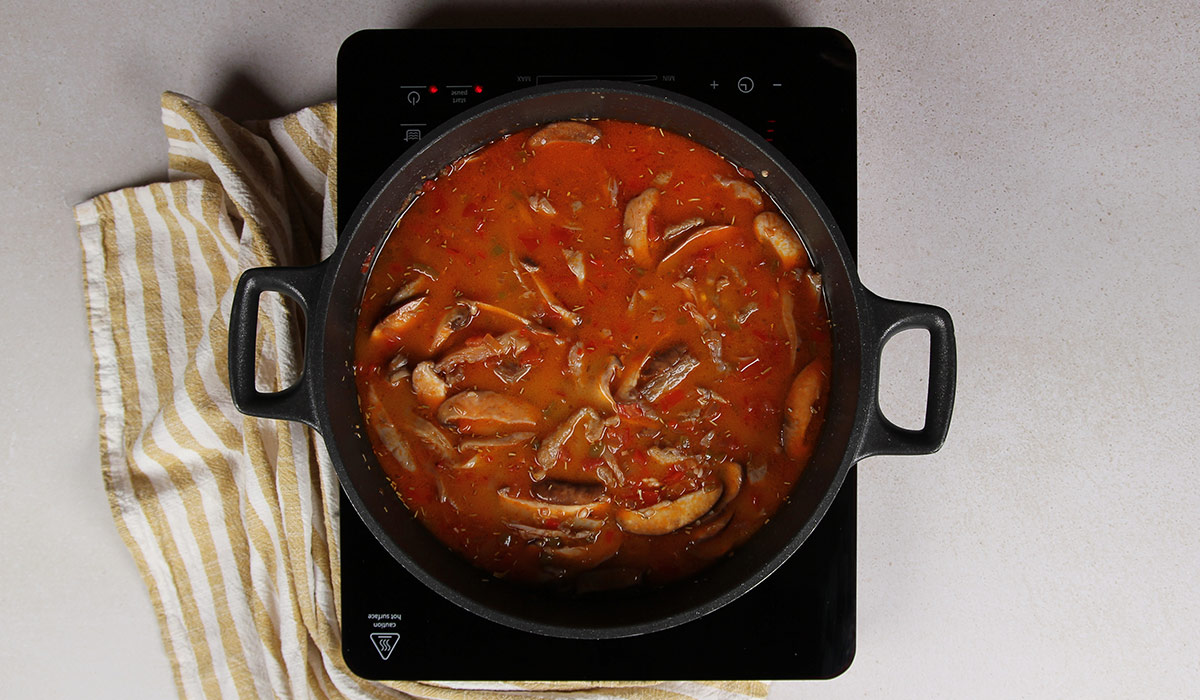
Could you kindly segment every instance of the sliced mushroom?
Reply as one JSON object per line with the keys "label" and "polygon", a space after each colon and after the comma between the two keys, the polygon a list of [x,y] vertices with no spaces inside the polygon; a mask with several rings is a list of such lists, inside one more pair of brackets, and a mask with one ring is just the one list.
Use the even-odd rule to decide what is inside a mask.
{"label": "sliced mushroom", "polygon": [[504,355],[517,356],[530,346],[530,341],[517,331],[513,331],[494,337],[489,334],[469,339],[459,348],[446,354],[434,367],[438,372],[444,374],[451,371],[461,364],[473,364]]}
{"label": "sliced mushroom", "polygon": [[[543,547],[557,545],[564,542],[573,543],[586,543],[592,540],[595,534],[595,530],[583,529],[577,529],[573,530],[543,527],[534,525],[529,525],[519,522],[507,522],[503,522],[507,527],[521,535],[531,542],[536,543]],[[601,526],[597,524],[596,529]]]}
{"label": "sliced mushroom", "polygon": [[452,468],[458,470],[467,470],[474,469],[479,465],[481,458],[479,454],[472,454],[469,458],[462,462],[453,466]]}
{"label": "sliced mushroom", "polygon": [[702,295],[697,286],[695,280],[690,277],[684,277],[674,282],[672,286],[682,292],[687,301],[697,305],[701,303]]}
{"label": "sliced mushroom", "polygon": [[413,472],[416,470],[416,462],[413,456],[411,449],[403,437],[389,423],[381,422],[375,425],[377,435],[384,446],[405,471]]}
{"label": "sliced mushroom", "polygon": [[753,227],[756,237],[763,243],[771,247],[782,263],[784,273],[795,267],[805,254],[804,249],[796,233],[784,218],[780,214],[772,212],[762,212],[753,219]]}
{"label": "sliced mushroom", "polygon": [[823,281],[820,273],[810,270],[805,274],[805,278],[818,297],[820,296],[823,285]]}
{"label": "sliced mushroom", "polygon": [[522,364],[510,359],[504,359],[491,370],[499,378],[507,385],[514,384],[519,381],[532,370],[532,366],[528,364]]}
{"label": "sliced mushroom", "polygon": [[552,144],[561,143],[574,143],[593,144],[600,140],[602,133],[597,127],[579,121],[565,121],[552,123],[543,127],[531,135],[526,142],[526,147],[533,150]]}
{"label": "sliced mushroom", "polygon": [[535,289],[549,308],[561,318],[573,326],[579,326],[583,320],[575,313],[560,304],[556,296],[543,281],[538,273],[539,267],[535,262],[522,260],[521,266],[533,284]]}
{"label": "sliced mushroom", "polygon": [[599,416],[595,410],[589,407],[585,407],[578,410],[556,428],[542,443],[537,452],[535,459],[537,467],[532,475],[535,480],[542,480],[559,460],[563,447],[581,423],[585,426],[585,430],[592,424],[601,423]]}
{"label": "sliced mushroom", "polygon": [[411,371],[408,367],[408,360],[407,355],[402,351],[398,351],[389,361],[386,370],[386,377],[388,382],[393,386],[399,385],[403,379],[407,378],[411,375]]}
{"label": "sliced mushroom", "polygon": [[586,281],[586,268],[583,253],[570,249],[564,249],[563,253],[568,267],[581,286]]}
{"label": "sliced mushroom", "polygon": [[750,302],[736,313],[736,319],[739,324],[744,324],[752,314],[756,312],[759,308],[758,304],[755,302]]}
{"label": "sliced mushroom", "polygon": [[468,439],[460,441],[459,446],[460,451],[475,451],[497,449],[509,449],[533,439],[536,435],[531,432],[520,432],[507,435],[490,437]]}
{"label": "sliced mushroom", "polygon": [[456,455],[456,451],[448,436],[437,426],[421,417],[413,415],[409,417],[409,428],[422,442],[430,448],[439,459],[446,463],[454,461]]}
{"label": "sliced mushroom", "polygon": [[536,426],[541,415],[537,408],[525,400],[491,391],[464,391],[447,398],[437,410],[437,417],[442,423],[456,427],[462,433],[475,436],[495,435],[501,433],[527,431]]}
{"label": "sliced mushroom", "polygon": [[619,358],[611,355],[599,377],[597,392],[601,401],[604,405],[605,409],[614,413],[617,411],[617,404],[611,390],[612,383],[616,376],[617,371],[621,365]]}
{"label": "sliced mushroom", "polygon": [[388,303],[389,306],[394,306],[401,305],[419,295],[423,296],[428,290],[430,279],[423,275],[414,275],[411,279],[404,284],[393,294]]}
{"label": "sliced mushroom", "polygon": [[781,292],[781,319],[788,345],[788,372],[793,371],[798,347],[798,334],[795,319],[794,300],[790,290],[784,289]]}
{"label": "sliced mushroom", "polygon": [[376,325],[372,331],[371,336],[373,340],[379,340],[385,338],[395,338],[404,333],[419,317],[427,298],[425,295],[407,301],[389,312]]}
{"label": "sliced mushroom", "polygon": [[704,347],[708,348],[708,357],[713,359],[713,364],[719,371],[724,372],[731,368],[725,363],[724,344],[721,339],[721,334],[710,327],[709,329],[700,334],[700,340],[704,342]]}
{"label": "sliced mushroom", "polygon": [[616,514],[618,524],[627,532],[644,535],[661,535],[673,532],[695,521],[709,511],[720,498],[724,489],[719,485],[714,485],[707,488],[692,492],[674,500],[661,502],[639,510],[619,509]]}
{"label": "sliced mushroom", "polygon": [[396,429],[386,410],[373,387],[368,385],[366,393],[368,418],[372,418],[371,425],[375,428],[375,432],[383,446],[405,470],[412,472],[416,470],[416,463],[410,447],[405,439]]}
{"label": "sliced mushroom", "polygon": [[555,564],[569,567],[577,571],[587,569],[593,569],[616,555],[622,543],[623,537],[619,529],[613,528],[607,528],[596,534],[590,541],[585,541],[579,544],[574,544],[544,548],[543,553]]}
{"label": "sliced mushroom", "polygon": [[642,369],[649,360],[651,356],[651,352],[646,352],[636,358],[626,366],[616,392],[615,397],[624,402],[630,402],[636,399],[635,393]]}
{"label": "sliced mushroom", "polygon": [[471,301],[467,302],[474,307],[480,315],[487,315],[515,322],[523,326],[533,326],[533,322],[529,319],[499,306],[485,302]]}
{"label": "sliced mushroom", "polygon": [[716,404],[730,405],[730,401],[716,392],[705,387],[696,387],[700,405],[705,407],[712,406],[716,407]]}
{"label": "sliced mushroom", "polygon": [[623,218],[624,241],[631,250],[635,264],[642,268],[647,269],[653,267],[653,260],[650,249],[649,230],[649,221],[651,213],[658,203],[661,193],[656,188],[648,188],[630,200],[626,206]]}
{"label": "sliced mushroom", "polygon": [[581,341],[576,341],[568,351],[567,358],[567,369],[569,374],[576,379],[582,378],[584,371],[584,361],[586,354],[584,343]]}
{"label": "sliced mushroom", "polygon": [[795,293],[794,298],[796,310],[802,318],[808,314],[819,313],[823,308],[822,290],[823,284],[821,274],[802,265],[791,271],[790,275],[795,279],[797,283],[794,288]]}
{"label": "sliced mushroom", "polygon": [[782,431],[782,442],[786,454],[793,459],[800,457],[804,451],[808,429],[815,411],[825,380],[824,364],[818,360],[814,360],[804,367],[795,377],[786,398],[784,419]]}
{"label": "sliced mushroom", "polygon": [[615,461],[610,453],[606,451],[601,457],[605,464],[596,469],[595,473],[598,479],[609,489],[615,489],[625,484],[626,478],[624,472]]}
{"label": "sliced mushroom", "polygon": [[429,361],[420,362],[412,371],[412,387],[419,401],[423,404],[436,410],[446,398],[449,386],[436,371],[433,363]]}
{"label": "sliced mushroom", "polygon": [[680,306],[696,324],[700,332],[702,340],[708,350],[715,367],[723,373],[729,368],[723,359],[723,342],[720,332],[715,329],[705,312],[701,308],[702,304],[709,314],[714,314],[707,297],[698,290],[694,281],[690,278],[682,278],[672,285],[683,291],[687,300]]}
{"label": "sliced mushroom", "polygon": [[708,540],[720,533],[729,524],[733,516],[733,511],[727,509],[719,510],[714,507],[714,511],[706,515],[691,525],[688,531],[691,542],[696,543]]}
{"label": "sliced mushroom", "polygon": [[757,207],[761,207],[763,203],[762,197],[757,187],[752,184],[740,179],[731,179],[725,178],[719,175],[714,175],[715,180],[723,187],[732,192],[736,198],[748,200]]}
{"label": "sliced mushroom", "polygon": [[648,401],[653,402],[659,399],[662,395],[678,386],[701,363],[692,356],[684,345],[680,344],[653,355],[642,368],[640,375],[643,382],[640,395]]}
{"label": "sliced mushroom", "polygon": [[606,502],[595,502],[579,504],[559,504],[513,496],[506,487],[497,491],[500,513],[513,522],[536,527],[542,527],[552,530],[562,530],[571,531],[600,529],[612,506]]}
{"label": "sliced mushroom", "polygon": [[657,270],[660,275],[665,274],[681,262],[707,248],[726,242],[740,230],[736,226],[723,225],[704,227],[693,233],[668,254],[659,262]]}
{"label": "sliced mushroom", "polygon": [[454,333],[466,327],[478,313],[478,307],[470,302],[461,301],[452,305],[439,322],[436,330],[433,336],[429,350],[430,354],[437,352],[450,338]]}
{"label": "sliced mushroom", "polygon": [[557,212],[556,208],[549,201],[545,194],[538,194],[529,196],[528,201],[531,210],[550,216],[554,216]]}
{"label": "sliced mushroom", "polygon": [[669,241],[687,232],[704,224],[704,219],[700,217],[692,217],[669,227],[664,231],[663,236],[664,241]]}
{"label": "sliced mushroom", "polygon": [[712,510],[719,511],[725,508],[740,492],[744,478],[744,471],[741,465],[735,462],[724,462],[715,470],[723,486],[722,496]]}
{"label": "sliced mushroom", "polygon": [[547,479],[533,484],[532,492],[540,500],[550,503],[564,505],[578,505],[599,502],[605,493],[605,487],[600,484],[585,484],[551,479]]}
{"label": "sliced mushroom", "polygon": [[689,315],[699,328],[702,334],[711,331],[712,327],[711,323],[701,310],[697,304],[691,301],[686,301],[681,306],[682,310]]}
{"label": "sliced mushroom", "polygon": [[679,463],[686,460],[690,457],[677,448],[668,448],[652,447],[646,450],[647,457],[652,460],[661,467]]}

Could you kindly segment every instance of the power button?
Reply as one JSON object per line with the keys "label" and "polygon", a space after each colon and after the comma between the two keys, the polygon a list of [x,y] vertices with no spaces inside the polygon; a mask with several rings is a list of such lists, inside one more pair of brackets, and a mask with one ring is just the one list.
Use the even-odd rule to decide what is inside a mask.
{"label": "power button", "polygon": [[743,76],[738,80],[737,85],[740,92],[745,93],[750,93],[754,88],[754,82],[749,76]]}

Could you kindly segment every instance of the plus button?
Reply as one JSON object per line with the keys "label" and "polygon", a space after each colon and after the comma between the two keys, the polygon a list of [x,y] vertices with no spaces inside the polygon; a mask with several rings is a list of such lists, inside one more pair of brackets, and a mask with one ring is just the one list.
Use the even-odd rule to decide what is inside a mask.
{"label": "plus button", "polygon": [[710,87],[714,90],[718,88],[719,84],[714,80],[710,85]]}

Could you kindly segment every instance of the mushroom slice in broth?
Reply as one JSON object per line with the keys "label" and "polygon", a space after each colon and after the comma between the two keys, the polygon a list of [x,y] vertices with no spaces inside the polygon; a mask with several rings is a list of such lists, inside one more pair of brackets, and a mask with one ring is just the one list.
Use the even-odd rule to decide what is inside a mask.
{"label": "mushroom slice in broth", "polygon": [[719,499],[723,490],[719,484],[687,494],[675,500],[664,501],[648,507],[636,510],[621,509],[617,511],[617,521],[623,530],[629,533],[644,535],[664,535],[675,531],[697,520],[711,509]]}
{"label": "mushroom slice in broth", "polygon": [[443,423],[457,429],[460,433],[476,436],[494,435],[507,432],[521,432],[536,427],[541,417],[541,411],[525,400],[496,392],[474,390],[461,392],[447,398],[438,408],[437,417]]}
{"label": "mushroom slice in broth", "polygon": [[526,142],[526,146],[535,151],[549,145],[569,143],[588,144],[594,144],[601,139],[602,133],[599,128],[583,122],[573,121],[564,121],[550,124],[541,128],[530,136]]}

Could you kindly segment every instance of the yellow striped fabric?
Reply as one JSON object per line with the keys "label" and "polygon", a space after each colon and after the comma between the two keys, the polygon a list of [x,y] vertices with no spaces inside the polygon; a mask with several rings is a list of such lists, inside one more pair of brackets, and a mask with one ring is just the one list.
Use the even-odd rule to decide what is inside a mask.
{"label": "yellow striped fabric", "polygon": [[[344,665],[339,648],[338,481],[318,436],[301,424],[246,417],[234,409],[228,388],[227,347],[231,300],[239,273],[249,267],[312,264],[333,252],[336,223],[335,163],[336,106],[324,103],[278,119],[240,124],[183,95],[165,93],[161,114],[168,142],[168,181],[108,193],[78,205],[75,211],[81,241],[88,317],[94,355],[102,470],[115,522],[142,574],[154,606],[180,695],[187,698],[282,697],[351,698],[425,697],[452,700],[570,695],[589,700],[721,700],[766,696],[768,685],[759,682],[579,683],[500,682],[488,683],[377,683],[356,678]],[[283,389],[297,375],[297,316],[281,297],[269,293],[261,298],[257,363],[260,389]]]}

